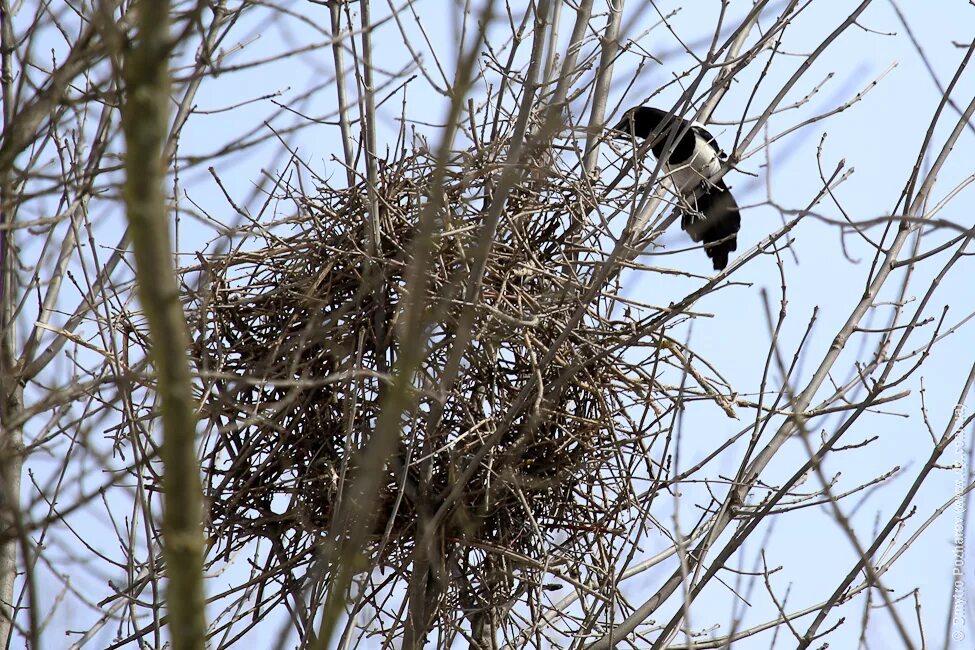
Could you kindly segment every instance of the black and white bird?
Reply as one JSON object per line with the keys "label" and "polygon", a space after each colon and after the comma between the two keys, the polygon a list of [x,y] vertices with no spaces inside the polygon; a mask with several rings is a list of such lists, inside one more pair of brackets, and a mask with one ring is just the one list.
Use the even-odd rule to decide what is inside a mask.
{"label": "black and white bird", "polygon": [[[659,160],[668,148],[670,154],[664,161],[663,171],[668,175],[682,198],[680,209],[681,225],[694,242],[702,242],[715,270],[722,270],[727,266],[729,254],[737,248],[737,234],[740,228],[740,213],[736,202],[723,179],[713,180],[727,158],[712,135],[698,122],[689,122],[657,108],[641,106],[627,111],[622,119],[613,129],[618,139],[645,138],[655,135],[650,148]],[[667,146],[673,132],[674,140],[671,146]]]}

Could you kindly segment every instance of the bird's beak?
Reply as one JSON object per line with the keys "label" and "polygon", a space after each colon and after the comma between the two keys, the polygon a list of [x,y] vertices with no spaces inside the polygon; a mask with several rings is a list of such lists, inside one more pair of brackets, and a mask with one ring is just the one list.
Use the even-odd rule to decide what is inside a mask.
{"label": "bird's beak", "polygon": [[613,139],[630,141],[633,136],[629,129],[629,125],[625,123],[625,120],[619,123],[610,130],[612,135],[611,136]]}

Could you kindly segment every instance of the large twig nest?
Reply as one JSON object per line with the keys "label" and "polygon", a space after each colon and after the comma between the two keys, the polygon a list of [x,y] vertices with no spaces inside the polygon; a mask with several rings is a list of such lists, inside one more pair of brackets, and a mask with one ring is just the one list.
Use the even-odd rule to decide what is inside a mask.
{"label": "large twig nest", "polygon": [[[435,219],[432,261],[426,272],[426,337],[418,341],[401,340],[401,321],[420,215],[428,201],[434,163],[424,152],[382,166],[377,198],[381,217],[379,250],[371,250],[366,186],[338,190],[322,187],[316,197],[288,196],[298,207],[298,216],[274,227],[252,225],[239,251],[206,259],[200,287],[188,309],[195,334],[194,354],[204,379],[203,412],[213,425],[206,448],[205,475],[212,541],[227,554],[262,538],[270,541],[278,560],[264,570],[287,573],[313,557],[316,544],[324,539],[378,419],[391,373],[405,346],[426,346],[415,380],[414,407],[404,413],[396,451],[386,464],[367,551],[375,563],[407,571],[420,526],[460,484],[460,498],[449,504],[449,515],[436,520],[436,536],[453,590],[444,590],[469,611],[531,585],[544,557],[551,567],[552,553],[581,560],[594,549],[592,538],[621,530],[628,492],[624,450],[639,437],[641,426],[627,412],[636,399],[645,413],[650,390],[645,371],[630,371],[635,345],[619,346],[630,331],[628,322],[606,320],[609,307],[593,304],[548,365],[540,364],[579,306],[580,275],[593,267],[569,224],[580,219],[577,188],[560,173],[532,179],[515,188],[496,233],[476,305],[462,299],[472,279],[473,258],[498,175],[488,154],[475,161],[460,155],[461,168],[449,170],[443,196],[445,208]],[[458,324],[473,309],[470,343],[452,369]],[[470,481],[457,481],[476,462]],[[516,557],[519,568],[498,570]]]}

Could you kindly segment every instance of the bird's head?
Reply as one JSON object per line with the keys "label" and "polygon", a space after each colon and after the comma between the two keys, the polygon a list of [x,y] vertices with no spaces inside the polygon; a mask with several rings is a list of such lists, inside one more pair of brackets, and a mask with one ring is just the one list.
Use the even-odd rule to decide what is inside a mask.
{"label": "bird's head", "polygon": [[645,106],[640,106],[627,111],[617,125],[612,128],[614,138],[628,140],[633,136],[645,139],[655,131],[661,123],[669,116],[668,112],[656,108]]}

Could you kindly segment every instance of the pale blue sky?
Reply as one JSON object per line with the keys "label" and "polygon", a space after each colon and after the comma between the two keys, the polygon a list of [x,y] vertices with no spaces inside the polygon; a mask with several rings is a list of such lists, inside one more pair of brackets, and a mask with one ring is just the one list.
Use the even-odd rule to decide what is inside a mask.
{"label": "pale blue sky", "polygon": [[[804,207],[820,188],[816,156],[823,135],[822,160],[827,173],[842,159],[856,171],[834,194],[855,221],[885,215],[894,208],[940,94],[889,2],[877,0],[859,22],[867,29],[851,28],[812,68],[784,103],[796,101],[831,73],[833,78],[804,106],[774,118],[769,125],[772,136],[813,115],[841,105],[876,78],[882,80],[848,110],[785,137],[771,146],[771,173],[761,152],[743,162],[727,178],[744,210],[738,252],[743,252],[781,225],[779,214],[762,203],[767,182],[774,200],[790,210]],[[840,492],[900,465],[902,473],[879,489],[841,503],[848,514],[858,504],[853,522],[866,540],[879,512],[884,518],[904,494],[930,450],[930,439],[921,416],[921,377],[930,421],[939,434],[956,404],[960,387],[975,357],[975,322],[933,347],[923,369],[904,384],[911,396],[888,407],[890,415],[866,415],[843,441],[848,445],[878,434],[878,441],[826,463],[826,474],[842,473],[835,487]],[[837,227],[809,217],[792,232],[796,243],[782,255],[788,286],[788,317],[780,342],[789,359],[816,307],[819,313],[797,377],[807,378],[863,291],[872,251],[853,235],[845,239],[853,263],[844,256]],[[204,111],[276,94],[228,112],[194,116],[182,134],[180,150],[183,155],[208,153],[239,137],[240,131],[276,114],[275,129],[304,121],[272,104],[275,100],[314,116],[326,115],[334,105],[334,92],[327,86],[298,104],[293,98],[332,75],[332,60],[325,49],[308,56],[222,75],[204,82],[195,104]],[[731,279],[736,283],[702,300],[695,308],[714,317],[696,319],[687,334],[694,348],[744,394],[757,391],[770,339],[760,292],[767,291],[774,310],[778,308],[780,277],[774,256],[764,256],[748,264]],[[769,566],[785,565],[772,581],[779,594],[791,586],[789,610],[823,601],[855,560],[850,545],[827,512],[808,509],[780,518],[765,550]],[[929,647],[941,647],[951,578],[953,514],[947,513],[923,535],[884,579],[898,597],[915,584],[920,588]],[[947,84],[965,51],[951,43],[971,41],[975,7],[962,0],[922,3],[902,0],[902,9],[942,85]],[[261,59],[272,52],[324,38],[308,26],[268,24],[256,9],[242,19],[236,35],[243,48],[231,56],[239,62]],[[663,57],[663,65],[649,64],[623,102],[624,108],[639,102],[694,63],[669,32],[658,28],[638,41],[641,49]],[[745,425],[755,414],[739,409],[739,420],[730,420],[716,407],[690,408],[684,416],[681,454],[685,466]],[[284,164],[280,145],[271,140],[250,154],[219,158],[212,163],[234,198],[244,200],[265,171],[274,175]],[[849,3],[818,2],[786,31],[783,49],[797,55],[811,52],[844,17]],[[955,324],[975,312],[974,265],[970,258],[958,262],[935,295],[927,312],[935,314],[948,305],[946,324]],[[691,0],[659,4],[663,14],[684,5],[672,19],[673,31],[704,53],[719,3]],[[290,142],[321,176],[345,175],[330,157],[340,152],[336,127],[315,125]],[[633,273],[626,278],[627,294],[653,304],[666,304],[700,285],[700,280]],[[422,0],[415,5],[435,50],[456,52],[456,3]],[[975,136],[971,127],[962,136],[933,193],[937,202],[975,170]],[[918,510],[899,541],[953,494],[956,473],[945,469],[926,483],[915,500]],[[231,212],[203,166],[180,176],[183,189],[215,216]],[[375,31],[376,60],[381,68],[397,71],[410,62],[395,24],[389,20]],[[416,119],[436,123],[446,114],[446,101],[426,88],[421,78],[407,87],[408,112]],[[761,63],[742,74],[713,116],[720,123],[740,118]],[[730,592],[715,581],[691,618],[697,627],[720,621],[719,636],[727,630],[727,616],[710,616],[711,611],[727,611]],[[755,114],[803,60],[799,55],[777,59],[748,114]],[[831,621],[845,615],[849,622],[828,639],[835,648],[855,648],[861,605],[835,609]],[[660,258],[644,257],[643,261],[710,275],[710,265],[700,250]],[[939,216],[971,228],[973,189],[967,187]],[[884,612],[874,612],[870,632],[871,647],[901,647]],[[625,588],[633,603],[656,588],[673,567],[629,581]],[[199,251],[211,234],[190,220],[183,220],[179,250]],[[834,370],[837,383],[847,381],[864,349],[856,335]],[[745,617],[745,627],[774,617],[772,605],[759,588]],[[788,475],[805,453],[797,441],[774,463],[769,476]],[[392,138],[403,103],[398,93],[380,109],[385,135]],[[920,267],[907,294],[918,298],[940,265],[935,262]],[[952,96],[961,107],[975,94],[975,71],[968,70]],[[624,13],[631,37],[656,20],[654,11]],[[683,523],[692,521],[700,494],[689,485],[681,502]],[[324,25],[327,13],[323,6],[295,2],[291,7]],[[735,139],[735,127],[719,124],[708,127],[727,150]],[[617,79],[629,79],[638,57],[625,53],[616,64]],[[951,109],[933,138],[938,149],[957,118]],[[688,246],[684,235],[675,228],[660,240],[670,249]],[[737,456],[729,455],[709,476],[733,474]],[[734,646],[745,649],[770,647],[767,633]],[[750,569],[762,535],[757,533],[745,549],[746,567]],[[830,219],[842,218],[834,203],[826,199],[816,209]],[[751,2],[731,2],[729,25],[746,11]],[[933,324],[918,329],[910,348],[922,346]],[[899,605],[904,621],[913,621],[913,600]],[[573,12],[564,8],[562,36],[568,38]],[[840,420],[828,418],[814,422],[814,431],[829,429]],[[678,95],[671,89],[653,103],[667,107]],[[668,501],[660,498],[658,520],[669,519]],[[260,631],[253,647],[263,647],[274,634]],[[950,647],[972,648],[975,626],[969,625],[966,643]],[[926,237],[921,250],[928,250],[945,235]],[[609,106],[616,106],[622,86],[616,84]],[[437,129],[418,125],[436,143]],[[118,228],[116,221],[102,224],[106,233]],[[818,487],[813,477],[804,487],[811,492]],[[292,207],[271,205],[285,215]],[[375,7],[379,19],[389,10]]]}
{"label": "pale blue sky", "polygon": [[[823,135],[822,159],[828,174],[841,158],[856,171],[835,193],[853,220],[877,217],[893,209],[940,95],[889,3],[879,1],[866,12],[860,24],[883,35],[852,27],[812,68],[784,103],[796,101],[832,73],[832,79],[803,107],[774,118],[769,125],[773,135],[813,115],[841,105],[881,75],[880,83],[849,109],[772,144],[770,179],[761,153],[742,162],[740,168],[758,178],[732,172],[727,178],[743,207],[763,202],[767,181],[775,201],[789,209],[802,209],[820,188],[815,154]],[[923,371],[906,384],[913,394],[888,408],[896,415],[863,417],[845,440],[849,444],[879,434],[873,445],[826,463],[827,474],[843,472],[835,488],[840,492],[900,465],[903,473],[859,504],[854,522],[865,539],[875,524],[875,512],[887,513],[901,497],[931,448],[920,414],[920,377],[924,378],[927,408],[936,431],[947,421],[974,356],[975,338],[971,325],[934,347]],[[820,309],[798,377],[807,378],[862,292],[871,250],[851,235],[846,242],[855,264],[844,258],[837,227],[808,218],[794,231],[793,253],[782,254],[788,286],[788,318],[780,342],[789,358],[815,308]],[[749,264],[733,277],[738,284],[711,295],[695,307],[715,317],[695,320],[690,339],[695,348],[745,394],[757,390],[770,338],[760,292],[765,289],[777,310],[780,280],[774,256],[765,256]],[[780,519],[765,550],[769,565],[786,565],[773,584],[781,592],[791,587],[790,609],[823,600],[854,561],[851,547],[825,511],[806,510]],[[931,642],[941,643],[950,582],[952,516],[946,515],[921,538],[885,579],[898,595],[914,584],[922,588],[923,615]],[[949,80],[964,51],[950,42],[970,40],[975,8],[960,0],[921,4],[904,2],[904,12],[943,85]],[[281,101],[330,75],[331,60],[314,60],[209,81],[198,101],[201,106],[218,106],[282,90]],[[658,28],[639,41],[640,48],[665,57],[663,66],[648,65],[622,105],[640,102],[694,62],[667,31]],[[736,422],[714,407],[689,409],[683,422],[682,459],[688,465],[754,416],[742,409]],[[785,33],[784,50],[799,55],[810,52],[845,16],[846,4],[816,3]],[[201,118],[183,134],[183,150],[207,151],[258,115],[268,115],[274,107],[266,101],[253,104],[230,121],[219,115]],[[971,259],[958,263],[931,303],[950,306],[947,323],[955,323],[974,311]],[[653,304],[667,304],[701,282],[633,273],[626,280],[628,294]],[[675,32],[704,52],[718,2],[687,3],[671,20]],[[328,157],[338,152],[335,127],[315,127],[296,140],[299,151],[322,175],[343,173]],[[420,2],[417,6],[435,49],[455,51],[449,2]],[[935,195],[939,199],[974,170],[975,138],[968,129],[941,176]],[[744,251],[781,225],[779,214],[767,207],[745,208],[738,252]],[[437,123],[446,112],[446,101],[424,89],[422,78],[408,87],[408,112],[416,119]],[[224,180],[242,196],[271,158],[259,157],[216,164]],[[408,61],[398,32],[391,22],[374,32],[379,66],[397,70]],[[739,118],[761,66],[753,65],[731,89],[713,117],[725,122]],[[927,482],[916,500],[919,521],[951,496],[955,474],[945,470]],[[749,113],[761,109],[803,59],[786,55],[775,62]],[[241,55],[246,61],[285,42],[295,43],[310,35],[270,28]],[[647,261],[710,275],[709,263],[699,250]],[[875,612],[870,630],[873,647],[898,647],[887,617]],[[940,216],[971,225],[971,190],[964,191]],[[772,466],[771,476],[790,471],[806,453],[794,442]],[[758,589],[744,624],[763,622],[772,615],[771,603]],[[632,600],[638,603],[642,588],[655,589],[668,570],[646,574],[626,586]],[[854,340],[835,368],[837,381],[847,380],[862,343]],[[715,583],[698,609],[727,609],[729,591]],[[326,88],[301,109],[316,116],[334,105],[333,93]],[[381,121],[392,135],[401,107],[401,94],[381,108]],[[857,626],[854,621],[830,637],[833,647],[854,647]],[[968,71],[953,97],[965,106],[975,90],[975,71]],[[635,18],[631,8],[623,21],[637,23],[627,34],[638,35],[655,17],[650,10]],[[616,65],[617,79],[629,79],[637,55],[623,54]],[[730,149],[736,129],[716,124],[710,128],[723,146]],[[675,228],[661,240],[670,248],[686,247],[684,235]],[[910,296],[924,289],[933,264],[918,271]],[[833,618],[859,619],[859,605],[834,611]],[[768,634],[735,645],[741,648],[769,647]],[[816,208],[829,218],[841,218],[835,206],[826,200]],[[939,147],[955,119],[944,119],[934,141]],[[653,102],[661,107],[676,99],[678,90],[669,90]],[[752,564],[761,534],[746,547],[746,566]],[[710,474],[732,474],[734,455]],[[732,3],[730,24],[751,4]],[[193,197],[209,196],[218,207],[223,200],[206,192],[204,181]],[[695,491],[688,486],[683,503],[691,514]],[[900,606],[905,620],[912,620],[913,601]],[[571,11],[564,10],[563,38],[570,32]],[[667,500],[658,500],[660,520],[668,519]],[[836,418],[817,421],[815,430],[836,424]],[[920,346],[931,324],[914,335]],[[711,623],[705,614],[696,614],[694,624]],[[436,129],[417,125],[436,142]],[[660,4],[663,14],[681,4]],[[843,503],[848,513],[860,497]],[[940,235],[932,235],[923,246],[928,249]],[[813,478],[805,486],[810,492],[818,488]],[[619,101],[619,83],[609,106]]]}

